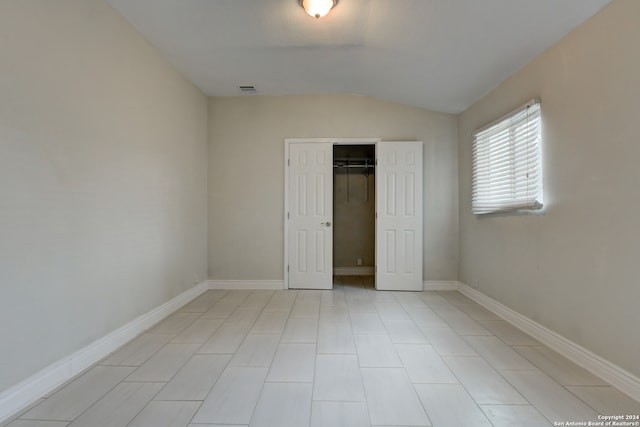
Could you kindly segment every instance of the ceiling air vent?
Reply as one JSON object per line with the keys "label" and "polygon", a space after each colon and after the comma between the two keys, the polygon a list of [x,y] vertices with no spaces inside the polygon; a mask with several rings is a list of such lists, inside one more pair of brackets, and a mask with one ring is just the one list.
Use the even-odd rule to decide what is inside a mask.
{"label": "ceiling air vent", "polygon": [[257,92],[256,87],[253,85],[242,85],[238,86],[240,90],[243,94],[256,94]]}

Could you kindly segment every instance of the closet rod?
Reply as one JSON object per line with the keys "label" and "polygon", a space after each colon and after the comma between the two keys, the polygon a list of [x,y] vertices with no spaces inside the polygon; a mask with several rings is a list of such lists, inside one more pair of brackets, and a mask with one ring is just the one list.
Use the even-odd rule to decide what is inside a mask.
{"label": "closet rod", "polygon": [[332,161],[339,162],[372,162],[375,160],[371,157],[335,157]]}
{"label": "closet rod", "polygon": [[334,168],[361,168],[359,169],[366,168],[375,168],[375,165],[353,165],[349,164],[351,165],[333,165]]}

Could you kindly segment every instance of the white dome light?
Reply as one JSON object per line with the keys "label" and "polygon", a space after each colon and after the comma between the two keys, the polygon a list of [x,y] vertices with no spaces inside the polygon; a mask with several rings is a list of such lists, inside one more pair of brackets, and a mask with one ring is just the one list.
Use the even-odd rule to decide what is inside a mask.
{"label": "white dome light", "polygon": [[309,15],[318,19],[328,14],[331,9],[338,3],[338,0],[298,0],[299,3]]}

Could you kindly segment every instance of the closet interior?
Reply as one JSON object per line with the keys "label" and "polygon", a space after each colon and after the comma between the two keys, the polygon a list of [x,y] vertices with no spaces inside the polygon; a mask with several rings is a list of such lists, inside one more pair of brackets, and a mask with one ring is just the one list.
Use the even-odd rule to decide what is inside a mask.
{"label": "closet interior", "polygon": [[333,232],[333,250],[334,284],[374,288],[375,260],[375,145],[334,145],[333,152],[333,210],[334,227]]}

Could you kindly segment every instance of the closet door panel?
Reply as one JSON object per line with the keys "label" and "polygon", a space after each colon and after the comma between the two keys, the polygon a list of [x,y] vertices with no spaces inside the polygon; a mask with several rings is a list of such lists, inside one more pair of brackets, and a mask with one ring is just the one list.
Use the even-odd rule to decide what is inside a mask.
{"label": "closet door panel", "polygon": [[397,290],[422,291],[422,206],[423,172],[422,168],[423,150],[423,142],[384,142],[376,144],[377,166],[376,171],[380,184],[376,186],[376,237],[376,288],[380,290]]}
{"label": "closet door panel", "polygon": [[292,143],[289,147],[289,204],[291,208],[288,219],[289,223],[289,249],[288,278],[289,288],[306,289],[332,289],[332,253],[333,229],[332,224],[333,202],[333,143]]}

